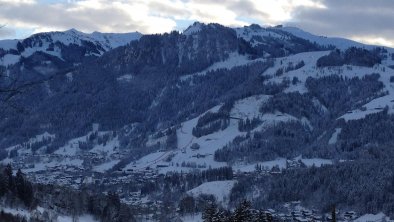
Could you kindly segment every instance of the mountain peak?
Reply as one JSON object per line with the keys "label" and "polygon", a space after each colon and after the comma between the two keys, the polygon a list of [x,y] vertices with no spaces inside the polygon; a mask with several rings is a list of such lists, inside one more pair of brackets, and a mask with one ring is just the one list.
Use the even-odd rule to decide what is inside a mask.
{"label": "mountain peak", "polygon": [[184,30],[183,34],[188,35],[190,35],[198,32],[201,31],[202,27],[206,25],[203,23],[197,22],[197,21],[195,22],[186,29]]}
{"label": "mountain peak", "polygon": [[72,28],[70,29],[65,31],[65,33],[81,33],[81,32],[74,28]]}

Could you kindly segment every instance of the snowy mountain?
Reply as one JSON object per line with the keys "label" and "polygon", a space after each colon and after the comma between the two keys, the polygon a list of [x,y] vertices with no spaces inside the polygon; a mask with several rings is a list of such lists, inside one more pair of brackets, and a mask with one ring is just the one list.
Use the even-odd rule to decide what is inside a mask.
{"label": "snowy mountain", "polygon": [[[59,58],[63,60],[68,60],[64,55],[66,49],[72,47],[78,47],[79,49],[84,51],[84,56],[100,56],[105,52],[114,48],[125,45],[135,40],[137,40],[143,35],[137,32],[129,33],[103,33],[95,32],[88,34],[73,29],[62,32],[57,32],[39,33],[22,40],[0,40],[0,65],[7,66],[12,65],[20,61],[20,57],[28,57],[37,52],[42,52]],[[73,50],[78,50],[74,48]]]}
{"label": "snowy mountain", "polygon": [[290,33],[298,37],[321,45],[328,46],[332,45],[339,49],[344,50],[345,50],[350,47],[362,47],[360,48],[366,47],[371,48],[374,46],[370,46],[357,42],[347,39],[342,38],[332,37],[317,36],[307,32],[295,27],[288,27],[280,26],[276,28],[278,29]]}
{"label": "snowy mountain", "polygon": [[[360,214],[385,212],[381,215],[393,215],[392,206],[382,198],[394,198],[391,182],[394,169],[391,162],[394,157],[391,147],[394,143],[394,49],[364,45],[350,40],[316,36],[293,27],[263,27],[254,25],[238,28],[230,28],[217,24],[205,24],[196,22],[182,33],[174,32],[157,35],[82,33],[75,30],[37,34],[25,40],[0,42],[4,59],[18,58],[4,70],[10,76],[21,76],[24,81],[45,77],[45,82],[26,89],[12,98],[13,106],[25,108],[22,113],[2,103],[0,126],[3,138],[0,142],[2,163],[22,169],[32,181],[42,184],[57,184],[79,190],[87,188],[92,192],[103,193],[117,192],[121,202],[147,213],[135,217],[171,221],[168,215],[176,215],[180,218],[188,218],[203,211],[202,202],[213,201],[225,208],[232,208],[243,199],[250,199],[257,208],[273,208],[283,211],[283,215],[270,212],[277,217],[300,211],[300,218],[305,220],[314,217],[310,209],[317,209],[326,214],[332,199],[339,208],[356,211]],[[337,215],[344,220],[356,214]],[[378,206],[372,213],[368,206]]]}

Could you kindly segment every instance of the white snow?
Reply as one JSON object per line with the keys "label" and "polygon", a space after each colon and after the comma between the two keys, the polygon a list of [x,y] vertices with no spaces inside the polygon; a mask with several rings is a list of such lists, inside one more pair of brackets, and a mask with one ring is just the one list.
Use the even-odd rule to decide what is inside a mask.
{"label": "white snow", "polygon": [[[82,45],[84,41],[88,41],[100,46],[105,51],[100,51],[99,54],[94,54],[95,56],[99,56],[104,53],[104,52],[117,47],[125,45],[132,41],[137,40],[143,35],[137,32],[127,33],[104,33],[94,32],[89,34],[77,31],[78,30],[73,29],[67,31],[61,32],[56,32],[40,33],[33,35],[28,38],[38,38],[42,41],[42,45],[36,44],[31,47],[25,48],[21,55],[17,55],[7,54],[0,59],[0,65],[8,66],[17,63],[22,56],[26,57],[30,56],[36,52],[41,51],[59,58],[62,59],[61,53],[61,49],[55,46],[53,51],[48,51],[49,45],[53,43],[59,42],[65,45],[75,44],[78,45]],[[0,40],[0,48],[7,50],[13,49],[17,49],[17,43],[21,40]],[[48,36],[41,37],[46,34]],[[91,54],[86,54],[87,57]]]}
{"label": "white snow", "polygon": [[241,164],[233,165],[232,167],[234,171],[247,172],[251,172],[255,171],[256,168],[255,168],[257,164],[263,166],[261,167],[267,170],[271,170],[274,167],[279,167],[279,169],[286,169],[287,163],[286,165],[287,160],[284,158],[278,158],[278,159],[270,161],[258,162],[251,164],[245,164],[247,165]]}
{"label": "white snow", "polygon": [[328,142],[328,144],[329,144],[331,145],[336,143],[338,138],[338,136],[341,132],[342,129],[340,128],[336,128],[334,133],[332,135]]}
{"label": "white snow", "polygon": [[232,110],[231,111],[230,116],[233,117],[245,119],[247,118],[251,119],[255,117],[259,117],[261,114],[259,110],[261,105],[268,100],[271,96],[265,95],[257,95],[240,100],[236,101]]}
{"label": "white snow", "polygon": [[309,129],[310,130],[312,131],[314,129],[312,125],[309,120],[305,117],[303,117],[301,118],[301,122],[305,127],[306,125]]}
{"label": "white snow", "polygon": [[63,170],[67,170],[67,168],[72,167],[84,168],[82,167],[83,160],[79,159],[65,158],[60,161],[54,160],[49,159],[51,158],[43,158],[37,163],[35,163],[33,168],[27,168],[22,170],[23,172],[28,173],[36,172],[40,171],[44,171],[55,168]]}
{"label": "white snow", "polygon": [[346,121],[353,120],[355,120],[365,118],[366,115],[381,112],[387,104],[389,108],[389,113],[393,113],[393,106],[394,102],[390,102],[394,100],[394,94],[389,94],[389,95],[381,97],[378,98],[371,101],[363,106],[367,109],[363,110],[358,109],[350,111],[337,119],[342,118]]}
{"label": "white snow", "polygon": [[247,27],[243,27],[241,28],[237,28],[233,29],[235,30],[238,37],[241,38],[245,39],[247,41],[251,42],[252,46],[255,46],[260,44],[264,44],[264,39],[263,42],[257,42],[256,39],[251,40],[253,39],[252,38],[257,36],[262,38],[267,37],[277,38],[280,39],[284,39],[288,38],[288,36],[280,34],[277,33],[265,28],[259,27],[261,28],[253,28]]}
{"label": "white snow", "polygon": [[108,48],[108,49],[112,49],[121,46],[123,46],[131,42],[139,39],[142,35],[142,34],[138,32],[126,33],[106,33],[95,32],[86,35],[90,35],[95,40],[105,44]]}
{"label": "white snow", "polygon": [[[257,162],[250,164],[246,164],[238,163],[232,166],[233,170],[237,172],[252,172],[256,170],[256,165],[258,165],[262,167],[262,168],[266,170],[270,170],[274,167],[277,167],[282,170],[287,168],[287,162],[288,160],[285,158],[277,158],[277,159],[269,161]],[[291,161],[300,161],[306,165],[308,167],[313,167],[311,166],[319,167],[332,164],[332,160],[327,159],[315,158],[308,159],[304,158],[301,157],[303,156],[299,156],[289,161]]]}
{"label": "white snow", "polygon": [[66,74],[66,77],[69,82],[72,82],[73,80],[73,74],[74,73],[70,72]]}
{"label": "white snow", "polygon": [[93,216],[89,215],[85,214],[87,215],[83,215],[76,218],[78,219],[74,220],[71,216],[58,216],[57,218],[57,222],[71,222],[75,221],[84,222],[96,222],[98,221],[94,219]]}
{"label": "white snow", "polygon": [[[211,167],[214,168],[226,166],[226,163],[217,162],[213,160],[213,155],[216,150],[222,147],[232,140],[238,135],[243,135],[238,130],[238,122],[235,120],[230,120],[230,126],[225,129],[226,130],[216,132],[208,135],[197,138],[192,135],[192,130],[195,126],[200,116],[187,121],[181,124],[181,128],[177,130],[178,146],[176,150],[164,151],[148,154],[137,161],[129,164],[125,168],[125,170],[132,169],[135,171],[142,170],[148,167],[157,167],[157,165],[164,165],[168,167],[159,168],[159,172],[164,173],[171,171],[190,171],[194,168],[185,167],[181,167],[182,163],[188,163],[205,168]],[[190,147],[193,143],[197,143],[200,145],[200,149],[196,151],[191,149]],[[216,106],[206,112],[217,112],[220,106]],[[166,159],[172,156],[172,160],[167,163]],[[198,153],[200,157],[196,157]]]}
{"label": "white snow", "polygon": [[55,134],[51,134],[47,132],[42,133],[44,134],[37,135],[33,138],[32,138],[27,142],[29,143],[40,142],[44,140],[45,139],[49,139],[49,138],[53,139],[55,138]]}
{"label": "white snow", "polygon": [[215,196],[215,197],[219,203],[223,204],[223,206],[226,206],[229,200],[229,197],[231,190],[236,182],[235,180],[230,180],[228,181],[216,181],[208,182],[204,183],[197,187],[192,189],[192,190],[187,191],[187,194],[191,195],[195,197],[199,196],[201,194],[206,194]]}
{"label": "white snow", "polygon": [[199,213],[195,214],[187,215],[180,217],[180,218],[182,222],[203,222],[202,215],[202,213]]}
{"label": "white snow", "polygon": [[320,45],[327,46],[332,45],[342,50],[346,49],[353,46],[358,47],[371,47],[360,43],[350,40],[342,38],[331,37],[317,36],[307,32],[295,27],[280,27],[282,28],[277,28],[290,33],[297,37],[308,40],[313,43],[315,42],[319,44]]}
{"label": "white snow", "polygon": [[169,154],[166,152],[156,152],[147,155],[143,157],[134,163],[134,162],[129,164],[124,168],[125,170],[132,169],[136,171],[145,169],[146,168],[156,164],[160,162],[164,158]]}
{"label": "white snow", "polygon": [[180,80],[184,81],[189,79],[193,77],[194,76],[202,76],[206,75],[209,71],[214,71],[220,69],[225,69],[229,70],[234,67],[245,65],[253,62],[260,61],[262,60],[260,59],[254,60],[250,60],[247,55],[243,55],[236,53],[230,53],[228,58],[226,60],[217,62],[213,64],[204,70],[200,72],[180,77]]}
{"label": "white snow", "polygon": [[[89,152],[91,153],[95,153],[100,154],[104,156],[110,156],[116,153],[116,152],[120,145],[119,146],[119,141],[117,137],[116,137],[111,140],[108,141],[105,145],[103,144],[100,145],[100,144],[95,145]],[[99,136],[100,135],[104,134],[104,132],[99,132]]]}
{"label": "white snow", "polygon": [[299,121],[297,118],[291,115],[284,113],[278,112],[274,112],[276,113],[264,113],[261,117],[260,119],[264,122],[263,123],[261,126],[265,128],[269,127],[275,124],[280,122]]}
{"label": "white snow", "polygon": [[[214,161],[214,155],[215,151],[230,143],[235,137],[246,135],[246,132],[240,132],[238,129],[238,119],[230,119],[229,126],[225,129],[197,138],[192,135],[192,129],[196,126],[198,119],[205,113],[200,116],[182,123],[180,128],[177,131],[178,146],[176,150],[162,151],[149,154],[134,162],[128,164],[123,170],[140,171],[148,167],[153,168],[157,168],[160,173],[164,173],[172,171],[181,172],[179,171],[188,172],[197,169],[217,168],[227,166],[227,163]],[[270,97],[265,95],[257,95],[236,101],[233,108],[230,113],[230,117],[240,118],[244,119],[249,118],[258,117],[262,120],[262,124],[252,131],[253,132],[267,129],[271,126],[280,122],[295,121],[300,121],[300,120],[288,114],[278,112],[261,114],[259,111],[260,105]],[[197,151],[190,148],[193,143],[197,143],[200,147]],[[217,112],[221,106],[214,107],[206,112]],[[308,120],[304,118],[303,122],[308,125]],[[156,142],[152,140],[149,144]]]}
{"label": "white snow", "polygon": [[0,60],[0,65],[5,66],[7,66],[15,64],[20,61],[20,57],[19,55],[7,54],[3,56]]}
{"label": "white snow", "polygon": [[[291,81],[295,76],[299,81],[296,85],[290,84],[289,88],[284,91],[287,92],[293,92],[297,91],[301,93],[306,93],[307,91],[305,84],[307,78],[310,77],[315,77],[315,78],[324,76],[330,74],[325,74],[324,72],[320,72],[317,70],[316,63],[319,58],[325,55],[329,54],[329,51],[319,51],[315,52],[311,52],[301,53],[293,55],[287,57],[279,58],[275,59],[275,63],[274,66],[265,71],[263,75],[274,77],[268,81],[274,83],[281,83],[286,79]],[[279,68],[286,69],[291,62],[294,66],[295,65],[302,61],[306,64],[302,68],[284,73],[280,76],[274,76]]]}
{"label": "white snow", "polygon": [[185,30],[183,32],[184,35],[191,35],[200,31],[201,31],[203,24],[199,23],[200,22],[195,22],[194,24],[190,26]]}
{"label": "white snow", "polygon": [[20,41],[16,39],[11,39],[9,40],[0,40],[0,48],[4,49],[5,50],[16,49],[17,45],[17,43]]}
{"label": "white snow", "polygon": [[25,209],[19,208],[14,209],[16,208],[2,207],[1,206],[1,210],[2,210],[6,213],[13,214],[11,215],[17,216],[17,215],[25,217],[28,219],[29,219],[31,215],[29,211]]}
{"label": "white snow", "polygon": [[79,150],[79,142],[85,142],[86,140],[86,136],[81,136],[83,137],[75,138],[73,139],[68,142],[67,143],[65,146],[61,147],[53,153],[60,155],[65,156],[75,156]]}
{"label": "white snow", "polygon": [[93,167],[93,171],[98,172],[104,173],[105,172],[113,167],[118,163],[121,161],[119,160],[113,160],[108,162],[107,162]]}
{"label": "white snow", "polygon": [[117,80],[120,81],[131,82],[129,81],[133,80],[134,76],[130,74],[127,74],[117,77]]}
{"label": "white snow", "polygon": [[[316,61],[322,56],[327,55],[330,51],[321,51],[317,52],[313,52],[301,53],[281,58],[277,58],[275,61],[275,65],[266,71],[263,75],[274,76],[268,81],[274,83],[281,83],[286,79],[291,81],[296,76],[299,82],[295,85],[291,83],[289,87],[284,92],[293,92],[297,91],[301,93],[306,93],[307,89],[305,86],[305,82],[308,77],[318,78],[332,75],[336,75],[348,78],[358,77],[360,78],[373,73],[378,73],[380,77],[379,81],[385,84],[383,90],[389,94],[372,100],[366,104],[363,105],[364,109],[350,110],[350,111],[337,119],[342,118],[346,121],[350,120],[363,118],[367,115],[373,113],[381,112],[386,105],[389,109],[389,113],[394,113],[394,84],[390,82],[390,78],[393,74],[394,70],[384,65],[376,65],[373,67],[363,67],[347,65],[336,67],[332,67],[316,68]],[[289,63],[296,64],[302,60],[306,64],[302,68],[283,73],[281,76],[275,76],[276,71],[280,68],[286,68]],[[327,108],[320,104],[322,111],[327,112]],[[315,100],[314,104],[318,106],[319,102]]]}
{"label": "white snow", "polygon": [[383,213],[381,212],[382,213],[374,214],[366,214],[354,220],[354,222],[374,222],[389,221],[393,221]]}
{"label": "white snow", "polygon": [[311,166],[320,167],[324,165],[329,165],[333,164],[332,160],[323,159],[319,158],[313,158],[311,159],[301,159],[301,162],[305,164],[308,167],[313,167]]}
{"label": "white snow", "polygon": [[394,84],[390,82],[390,77],[394,74],[394,70],[389,68],[382,65],[376,65],[372,68],[362,67],[352,67],[350,73],[343,75],[348,75],[354,73],[364,74],[379,73],[380,77],[379,81],[381,81],[384,85],[383,91],[387,91],[389,94],[372,100],[366,104],[363,105],[364,109],[362,110],[358,109],[350,111],[337,119],[342,118],[346,121],[350,120],[354,120],[363,118],[369,114],[380,112],[387,106],[390,114],[394,113]]}
{"label": "white snow", "polygon": [[[41,214],[48,210],[39,206],[36,209],[32,211],[26,210],[28,209],[19,208],[15,208],[5,207],[1,206],[1,210],[5,212],[16,216],[20,216],[24,217],[28,220],[31,218],[34,213],[35,210],[38,212]],[[84,222],[97,222],[99,221],[95,220],[93,216],[88,214],[83,214],[85,215],[78,216],[76,219],[78,220],[72,220],[74,219],[70,216],[64,216],[66,215],[57,216],[56,221],[57,222],[71,222],[75,221]]]}

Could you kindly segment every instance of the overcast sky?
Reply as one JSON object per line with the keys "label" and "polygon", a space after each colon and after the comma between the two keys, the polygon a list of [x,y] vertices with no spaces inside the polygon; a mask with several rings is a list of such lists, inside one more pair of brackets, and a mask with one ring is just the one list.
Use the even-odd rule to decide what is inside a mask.
{"label": "overcast sky", "polygon": [[195,21],[199,21],[207,23],[214,22],[229,26],[242,26],[254,23],[266,26],[281,24],[298,27],[312,33],[327,36],[336,36],[349,38],[363,42],[390,46],[394,47],[394,0],[0,0],[0,24],[7,25],[0,30],[0,39],[17,38],[24,38],[34,33],[46,31],[63,30],[74,28],[86,32],[98,31],[103,32],[127,32],[138,31],[145,34],[167,32],[173,30],[183,30]]}

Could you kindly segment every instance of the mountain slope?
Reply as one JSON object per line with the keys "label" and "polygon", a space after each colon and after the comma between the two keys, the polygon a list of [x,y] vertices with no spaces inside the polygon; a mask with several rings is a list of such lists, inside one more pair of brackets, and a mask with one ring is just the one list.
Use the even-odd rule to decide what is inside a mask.
{"label": "mountain slope", "polygon": [[138,40],[141,36],[139,32],[119,34],[105,33],[94,32],[90,34],[86,34],[73,29],[63,32],[57,32],[39,33],[31,36],[23,40],[4,40],[0,41],[0,65],[7,66],[15,64],[19,61],[21,57],[28,57],[37,52],[43,52],[50,55],[55,56],[63,60],[68,60],[69,56],[65,55],[67,50],[71,47],[77,47],[71,50],[82,50],[84,51],[82,56],[99,56],[111,49],[125,45],[134,40]]}
{"label": "mountain slope", "polygon": [[[66,35],[77,35],[79,40],[63,40],[68,56],[79,52],[78,66],[66,56],[59,57],[45,52],[36,52],[7,69],[10,74],[29,78],[56,75],[44,84],[31,88],[13,100],[28,109],[22,114],[6,106],[0,112],[5,117],[0,120],[3,163],[13,163],[41,183],[59,183],[79,189],[85,186],[97,192],[118,191],[123,202],[138,207],[146,205],[147,212],[152,200],[159,209],[171,199],[176,204],[191,190],[199,186],[198,195],[210,184],[223,184],[223,190],[230,190],[229,180],[232,188],[229,195],[220,196],[220,201],[231,207],[243,197],[249,197],[263,206],[271,202],[281,206],[286,201],[295,201],[299,198],[309,205],[317,204],[315,199],[328,194],[323,190],[318,192],[315,185],[307,183],[311,195],[305,190],[296,194],[281,185],[284,181],[301,183],[297,175],[309,176],[321,172],[330,175],[349,166],[358,167],[370,160],[366,166],[375,166],[375,161],[394,157],[389,147],[394,144],[393,121],[393,48],[366,46],[347,40],[318,37],[291,28],[275,27],[263,28],[257,25],[233,29],[217,24],[196,23],[181,33],[176,32],[141,36],[137,41],[109,50],[112,46],[103,44],[108,36],[93,34],[86,36],[73,30]],[[350,197],[341,204],[366,211]],[[357,174],[355,180],[368,181],[367,174]],[[332,196],[336,188],[345,189],[335,182],[335,188],[325,189]],[[119,41],[109,42],[113,45],[124,44],[122,36]],[[358,202],[375,203],[367,198]],[[390,188],[382,187],[386,192],[391,195]],[[84,45],[88,39],[96,39],[89,44]],[[228,181],[222,183],[212,182],[218,180]],[[393,213],[385,206],[386,213]],[[86,59],[85,55],[97,55]],[[278,195],[283,191],[289,195]],[[272,195],[281,196],[277,200]],[[352,168],[345,172],[354,172]]]}

